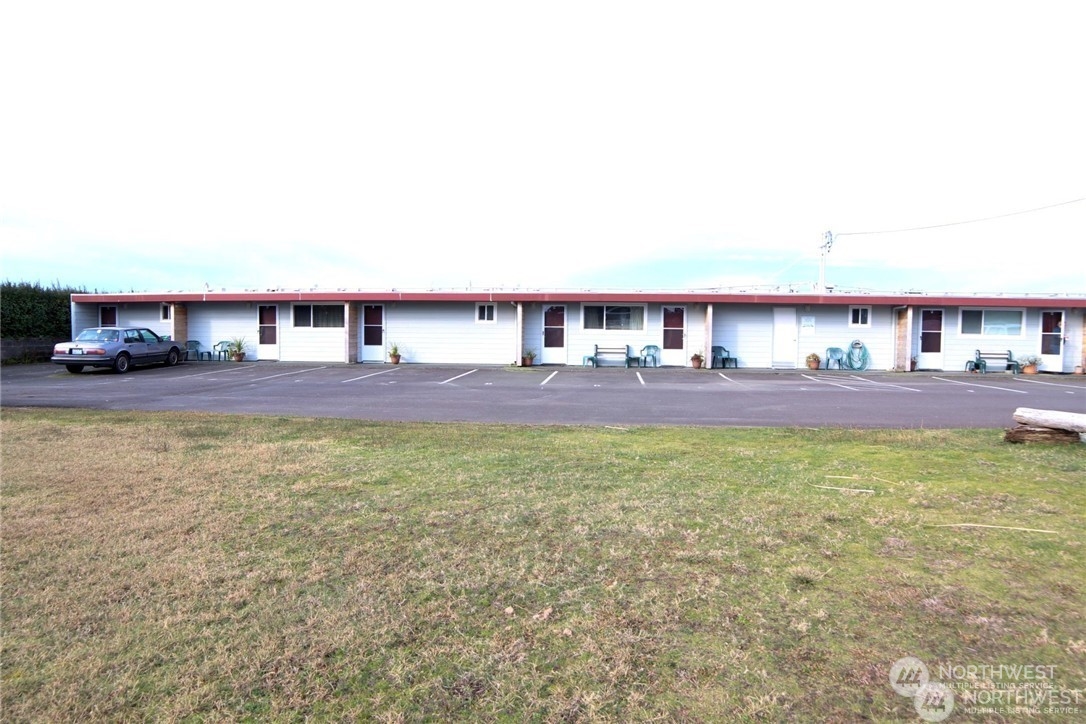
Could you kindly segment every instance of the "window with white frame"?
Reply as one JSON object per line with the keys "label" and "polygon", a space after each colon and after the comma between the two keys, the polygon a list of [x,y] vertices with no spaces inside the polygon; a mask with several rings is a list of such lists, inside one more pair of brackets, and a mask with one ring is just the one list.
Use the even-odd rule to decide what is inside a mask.
{"label": "window with white frame", "polygon": [[496,305],[491,303],[479,303],[476,308],[476,323],[496,323]]}
{"label": "window with white frame", "polygon": [[644,329],[645,321],[645,307],[641,305],[584,305],[583,310],[583,328],[587,330],[628,330],[635,331]]}
{"label": "window with white frame", "polygon": [[960,331],[962,335],[990,336],[994,337],[1021,336],[1024,324],[1024,310],[988,309],[962,309],[960,317]]}
{"label": "window with white frame", "polygon": [[298,304],[293,306],[293,327],[298,328],[343,328],[345,324],[344,306],[340,304]]}
{"label": "window with white frame", "polygon": [[169,304],[161,304],[161,313],[160,317],[161,321],[170,321],[172,317],[172,306]]}
{"label": "window with white frame", "polygon": [[849,310],[849,327],[871,327],[871,306],[852,306]]}

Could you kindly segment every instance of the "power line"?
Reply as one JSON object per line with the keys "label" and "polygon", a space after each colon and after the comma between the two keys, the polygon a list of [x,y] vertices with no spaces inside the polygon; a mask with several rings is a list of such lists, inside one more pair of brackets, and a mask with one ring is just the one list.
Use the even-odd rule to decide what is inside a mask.
{"label": "power line", "polygon": [[987,217],[947,223],[924,226],[904,228],[888,230],[832,233],[832,237],[860,235],[890,234],[926,230],[983,222],[1041,211],[1067,205],[1086,201],[1086,197],[1079,198],[1035,208]]}

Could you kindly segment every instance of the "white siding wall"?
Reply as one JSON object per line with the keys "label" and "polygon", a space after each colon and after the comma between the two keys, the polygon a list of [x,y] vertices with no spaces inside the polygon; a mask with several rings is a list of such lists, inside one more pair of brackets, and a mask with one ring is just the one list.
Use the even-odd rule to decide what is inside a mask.
{"label": "white siding wall", "polygon": [[[645,345],[653,344],[662,346],[662,306],[658,304],[648,304],[645,313],[645,330],[612,330],[584,329],[582,304],[567,304],[567,311],[567,364],[580,365],[585,355],[592,355],[596,346],[619,346],[626,343],[636,356]],[[639,306],[635,303],[618,302],[608,302],[603,306]],[[600,306],[594,303],[589,306]]]}
{"label": "white siding wall", "polygon": [[[892,370],[894,360],[894,317],[891,307],[870,307],[869,316],[870,325],[866,327],[850,326],[852,306],[839,306],[813,307],[807,312],[803,306],[799,308],[800,329],[798,366],[804,366],[807,354],[813,352],[821,357],[825,366],[827,348],[833,347],[842,348],[847,354],[853,341],[859,341],[865,346],[870,357],[869,370]],[[814,319],[814,328],[803,328],[802,321],[805,317]]]}
{"label": "white siding wall", "polygon": [[[521,351],[531,349],[535,351],[537,356],[535,364],[539,364],[539,356],[542,352],[543,344],[543,310],[551,305],[543,305],[535,303],[525,303],[523,307],[523,316],[524,324]],[[567,309],[567,343],[568,345],[569,311],[570,305],[566,305]]]}
{"label": "white siding wall", "polygon": [[385,305],[386,324],[386,344],[397,344],[404,361],[408,363],[492,364],[510,364],[519,360],[516,335],[516,306],[507,302],[495,303],[496,322],[476,322],[477,307],[476,303],[412,303],[398,302]]}
{"label": "white siding wall", "polygon": [[767,368],[771,367],[773,331],[773,308],[768,306],[744,305],[715,305],[713,319],[713,343],[727,348],[733,357],[737,357],[737,366],[742,367]]}
{"label": "white siding wall", "polygon": [[[706,320],[708,308],[706,304],[687,304],[686,309],[687,330],[686,339],[686,355],[687,361],[694,352],[701,352],[704,358],[704,364],[707,368],[711,363],[711,350],[706,343]],[[662,306],[661,309],[661,330],[660,334],[662,338]]]}
{"label": "white siding wall", "polygon": [[[961,309],[979,309],[979,307],[946,307],[944,311],[944,369],[950,371],[963,370],[966,361],[974,359],[976,350],[995,351],[1011,350],[1016,360],[1027,355],[1039,355],[1041,340],[1041,310],[1025,308],[1022,335],[962,335],[961,330]],[[1068,326],[1069,315],[1065,312],[1065,331]]]}
{"label": "white siding wall", "polygon": [[213,346],[220,341],[229,341],[235,337],[243,337],[247,340],[246,359],[255,359],[257,343],[257,319],[255,305],[239,303],[189,304],[188,340],[199,340],[205,350],[212,350]]}
{"label": "white siding wall", "polygon": [[117,305],[118,311],[118,326],[149,328],[161,336],[172,335],[172,321],[161,321],[161,303],[122,303]]}
{"label": "white siding wall", "polygon": [[[349,311],[344,307],[344,327],[294,327],[293,305],[281,304],[279,308],[279,359],[286,361],[323,362],[344,363],[348,361],[348,336]],[[253,317],[252,351],[256,352],[257,334],[257,311],[254,306]]]}
{"label": "white siding wall", "polygon": [[[516,340],[516,306],[507,302],[495,303],[496,323],[477,323],[475,303],[401,302],[385,304],[387,344],[398,343],[406,362],[477,364],[515,364],[524,348],[541,352],[543,303],[524,304],[523,338]],[[806,354],[814,351],[824,358],[826,347],[848,348],[853,340],[861,340],[870,353],[872,369],[893,369],[894,357],[894,312],[892,306],[871,307],[869,328],[850,327],[850,305],[797,306],[799,342],[795,364],[802,368]],[[714,304],[712,343],[728,348],[740,367],[769,368],[772,364],[774,306],[767,304]],[[1016,358],[1039,352],[1041,309],[1025,309],[1023,333],[1015,336],[961,335],[960,328],[961,307],[944,307],[943,368],[960,371],[976,349],[993,350],[1011,349]],[[188,336],[210,350],[216,342],[240,336],[248,340],[247,359],[256,359],[258,338],[257,303],[188,303]],[[662,345],[662,306],[658,303],[647,304],[644,330],[584,330],[581,303],[566,303],[566,364],[579,365],[596,344],[612,346],[627,344],[635,354],[648,344]],[[280,304],[279,330],[280,360],[312,362],[347,362],[350,329],[344,328],[294,328],[291,304]],[[148,327],[161,334],[171,334],[171,322],[162,322],[160,303],[117,303],[119,325]],[[1083,311],[1065,310],[1065,333],[1068,338],[1063,371],[1069,372],[1082,363]],[[686,358],[695,351],[711,354],[704,337],[706,304],[686,304]],[[73,334],[99,323],[99,303],[72,304]],[[914,314],[910,355],[918,354],[920,313]],[[813,321],[813,326],[802,326],[805,317]]]}
{"label": "white siding wall", "polygon": [[[886,307],[872,307],[869,315],[870,327],[850,327],[850,305],[797,307],[799,342],[795,361],[796,367],[804,367],[806,355],[814,351],[825,362],[827,348],[837,347],[847,351],[854,340],[862,341],[870,356],[870,369],[893,369],[894,321],[892,308]],[[768,368],[772,366],[773,340],[773,308],[765,305],[715,305],[713,321],[713,344],[726,347],[737,360],[738,367]],[[804,318],[814,321],[813,326],[803,327]]]}
{"label": "white siding wall", "polygon": [[1084,349],[1084,332],[1086,332],[1086,324],[1083,310],[1072,309],[1065,311],[1064,328],[1064,334],[1067,339],[1065,344],[1064,365],[1063,372],[1074,372],[1076,367],[1086,365],[1086,349]]}
{"label": "white siding wall", "polygon": [[72,332],[72,336],[73,340],[83,329],[99,326],[98,304],[81,304],[71,303]]}

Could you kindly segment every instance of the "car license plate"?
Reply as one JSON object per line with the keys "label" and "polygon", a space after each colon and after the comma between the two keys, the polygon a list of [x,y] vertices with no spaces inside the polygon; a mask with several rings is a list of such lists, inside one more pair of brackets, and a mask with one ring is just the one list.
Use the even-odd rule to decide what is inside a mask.
{"label": "car license plate", "polygon": [[79,355],[83,354],[83,350],[78,348],[74,348],[69,350],[69,353],[73,355]]}

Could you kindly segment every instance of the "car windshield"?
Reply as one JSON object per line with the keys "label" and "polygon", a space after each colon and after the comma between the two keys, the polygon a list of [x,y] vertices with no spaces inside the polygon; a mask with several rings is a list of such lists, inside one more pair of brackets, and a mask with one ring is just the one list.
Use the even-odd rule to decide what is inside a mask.
{"label": "car windshield", "polygon": [[118,330],[112,329],[107,329],[94,328],[84,330],[76,337],[75,341],[80,342],[115,342],[119,340],[119,334]]}

